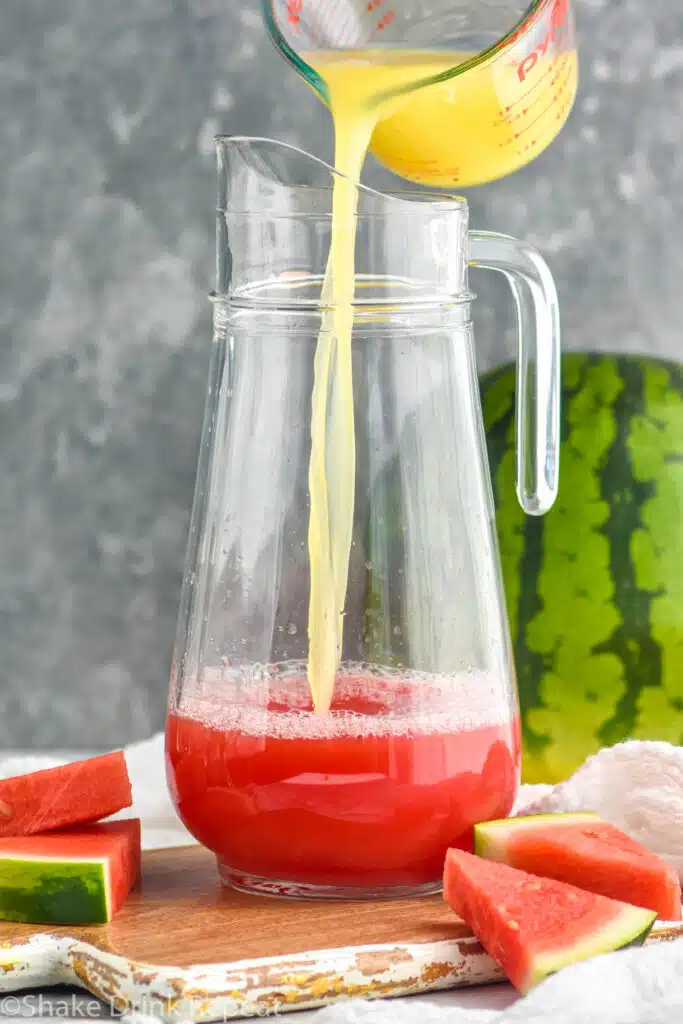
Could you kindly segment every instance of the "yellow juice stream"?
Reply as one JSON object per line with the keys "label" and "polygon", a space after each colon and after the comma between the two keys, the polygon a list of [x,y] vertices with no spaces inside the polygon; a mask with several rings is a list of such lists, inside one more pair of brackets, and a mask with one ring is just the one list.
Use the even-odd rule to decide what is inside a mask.
{"label": "yellow juice stream", "polygon": [[344,611],[352,537],[355,490],[355,439],[352,370],[352,343],[357,186],[368,147],[386,165],[408,180],[444,187],[481,183],[511,172],[534,157],[551,142],[563,124],[576,91],[576,54],[562,54],[538,70],[546,79],[546,87],[532,109],[528,82],[521,81],[517,67],[496,63],[465,71],[462,76],[395,97],[392,93],[453,68],[472,56],[463,52],[325,51],[303,55],[327,84],[329,108],[334,122],[336,175],[333,187],[331,245],[322,293],[323,316],[315,357],[309,475],[310,506],[308,539],[310,578],[308,679],[316,712],[324,713],[329,709],[342,649]]}
{"label": "yellow juice stream", "polygon": [[[307,60],[326,81],[335,131],[335,165],[341,176],[336,176],[333,187],[331,245],[321,299],[324,311],[315,356],[311,433],[312,445],[309,473],[310,510],[308,539],[310,574],[308,678],[315,709],[320,713],[328,711],[341,658],[344,610],[352,536],[355,489],[355,439],[352,372],[352,343],[357,187],[370,138],[380,116],[390,114],[400,100],[372,101],[377,93],[394,90],[432,74],[415,55],[378,64],[376,53],[324,53],[307,55]],[[453,58],[441,57],[440,69],[453,66]]]}

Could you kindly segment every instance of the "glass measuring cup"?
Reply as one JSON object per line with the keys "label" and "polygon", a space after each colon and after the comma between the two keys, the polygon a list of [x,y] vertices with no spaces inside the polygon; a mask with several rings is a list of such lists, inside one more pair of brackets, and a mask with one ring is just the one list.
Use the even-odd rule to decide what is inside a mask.
{"label": "glass measuring cup", "polygon": [[451,188],[477,185],[506,175],[529,163],[553,141],[567,120],[576,96],[578,76],[574,18],[571,0],[423,0],[410,0],[400,5],[384,0],[262,0],[265,23],[279,51],[327,104],[329,98],[324,66],[343,58],[377,64],[400,61],[415,65],[415,76],[392,95],[404,94],[405,101],[376,126],[369,149],[382,164],[405,179],[427,186]]}
{"label": "glass measuring cup", "polygon": [[390,196],[359,187],[353,334],[356,496],[343,655],[329,715],[313,713],[306,677],[309,564],[306,544],[313,365],[323,314],[320,301],[331,231],[331,167],[293,147],[263,139],[220,138],[218,146],[217,279],[214,301],[214,346],[172,673],[167,731],[168,782],[181,819],[200,842],[216,853],[223,882],[262,893],[349,899],[437,891],[447,846],[470,844],[474,822],[507,814],[517,792],[520,750],[518,712],[474,359],[467,267],[487,265],[510,280],[519,314],[519,496],[527,511],[538,514],[551,505],[557,489],[559,336],[557,302],[551,275],[537,252],[508,237],[468,231],[468,204],[458,197]]}

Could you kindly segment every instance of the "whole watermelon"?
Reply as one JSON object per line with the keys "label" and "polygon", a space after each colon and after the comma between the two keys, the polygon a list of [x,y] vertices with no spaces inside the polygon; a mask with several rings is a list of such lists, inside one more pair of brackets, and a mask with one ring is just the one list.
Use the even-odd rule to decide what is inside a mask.
{"label": "whole watermelon", "polygon": [[589,754],[629,737],[683,743],[683,366],[647,357],[567,354],[562,358],[562,437],[559,496],[554,506],[543,518],[525,517],[515,495],[515,368],[508,365],[483,377],[480,383],[496,507],[498,534],[518,679],[524,739],[524,781],[553,782],[566,778]]}

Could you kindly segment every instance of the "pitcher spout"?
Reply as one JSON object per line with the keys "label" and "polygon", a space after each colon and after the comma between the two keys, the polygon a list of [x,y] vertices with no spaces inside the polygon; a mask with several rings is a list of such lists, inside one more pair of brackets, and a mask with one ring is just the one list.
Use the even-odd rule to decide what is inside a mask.
{"label": "pitcher spout", "polygon": [[[331,242],[333,184],[342,174],[322,160],[293,145],[266,138],[221,135],[215,139],[218,171],[216,296],[282,303],[286,289],[293,304],[318,305]],[[370,303],[387,297],[366,283],[380,278],[397,282],[397,299],[451,301],[468,298],[466,249],[468,206],[461,197],[423,192],[383,193],[362,185],[356,185],[356,281],[365,283],[357,295],[359,303]]]}

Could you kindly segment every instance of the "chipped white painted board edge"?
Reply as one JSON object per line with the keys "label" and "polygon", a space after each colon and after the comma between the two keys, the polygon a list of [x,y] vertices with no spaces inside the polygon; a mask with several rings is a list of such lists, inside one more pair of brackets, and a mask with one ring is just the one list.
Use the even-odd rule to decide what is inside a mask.
{"label": "chipped white painted board edge", "polygon": [[[220,964],[204,964],[181,968],[136,962],[79,940],[47,934],[36,934],[23,943],[0,949],[0,991],[5,992],[64,984],[79,986],[119,1013],[137,1011],[168,1021],[210,1021],[254,1017],[314,1008],[354,996],[368,998],[394,997],[504,981],[502,973],[474,937],[433,943],[366,945]],[[653,931],[648,942],[669,941],[683,936],[683,925],[658,925]]]}

